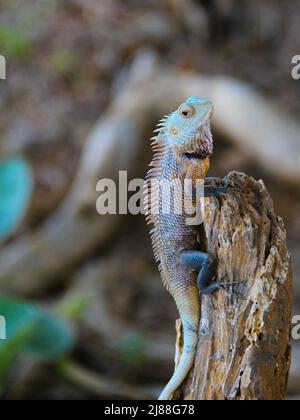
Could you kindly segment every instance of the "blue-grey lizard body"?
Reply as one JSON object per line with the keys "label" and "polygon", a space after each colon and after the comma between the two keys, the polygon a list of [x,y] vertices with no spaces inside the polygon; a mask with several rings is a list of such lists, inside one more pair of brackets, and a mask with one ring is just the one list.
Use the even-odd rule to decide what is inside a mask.
{"label": "blue-grey lizard body", "polygon": [[[204,180],[209,168],[209,158],[213,151],[213,143],[210,125],[210,120],[213,109],[212,103],[208,100],[190,97],[178,109],[162,119],[158,126],[152,145],[155,153],[147,178],[145,186],[147,220],[154,225],[151,233],[155,257],[159,264],[159,268],[163,282],[175,300],[182,321],[184,336],[183,352],[179,363],[172,377],[158,399],[171,399],[173,394],[185,379],[194,362],[198,337],[198,330],[200,314],[200,303],[199,288],[202,293],[209,293],[219,288],[219,284],[212,282],[214,271],[214,260],[207,254],[197,250],[195,227],[187,223],[187,213],[175,211],[174,206],[181,195],[179,202],[184,196],[184,192],[176,190],[175,197],[171,202],[173,206],[169,211],[165,211],[164,189],[166,189],[165,182],[177,180],[183,185],[188,178],[195,189],[196,179]],[[209,195],[218,193],[217,189],[210,186]]]}

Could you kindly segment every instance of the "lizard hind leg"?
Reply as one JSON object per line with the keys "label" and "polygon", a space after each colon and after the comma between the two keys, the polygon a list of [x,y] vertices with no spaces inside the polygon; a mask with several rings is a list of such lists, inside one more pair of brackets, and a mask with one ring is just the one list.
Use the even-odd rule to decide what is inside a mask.
{"label": "lizard hind leg", "polygon": [[240,281],[224,282],[219,283],[213,280],[215,276],[216,272],[216,266],[214,258],[209,254],[199,251],[190,250],[186,250],[181,252],[180,256],[180,260],[182,264],[190,268],[195,269],[200,269],[197,280],[197,282],[199,289],[202,294],[210,294],[217,290],[225,290],[225,287],[231,285],[240,284]]}
{"label": "lizard hind leg", "polygon": [[184,265],[190,268],[195,269],[200,269],[197,280],[197,282],[200,292],[204,294],[209,294],[221,288],[220,284],[216,282],[212,282],[216,272],[215,261],[213,257],[209,254],[199,251],[189,250],[180,252],[180,262]]}

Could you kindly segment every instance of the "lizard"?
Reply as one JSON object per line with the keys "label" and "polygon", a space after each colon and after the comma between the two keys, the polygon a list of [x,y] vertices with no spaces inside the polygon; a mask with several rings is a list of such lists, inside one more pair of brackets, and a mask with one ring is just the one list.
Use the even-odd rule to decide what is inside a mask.
{"label": "lizard", "polygon": [[[169,400],[182,383],[189,372],[194,362],[198,337],[198,330],[200,314],[200,293],[209,294],[223,287],[222,283],[214,282],[215,268],[215,262],[212,256],[197,249],[197,236],[194,226],[187,225],[185,213],[179,214],[171,210],[168,214],[163,210],[164,202],[160,195],[160,182],[178,179],[182,182],[188,179],[192,181],[192,188],[194,192],[196,179],[205,180],[210,166],[210,158],[213,152],[213,141],[210,123],[213,110],[213,105],[211,101],[194,97],[190,97],[173,112],[163,118],[159,123],[151,140],[154,154],[146,179],[144,187],[145,201],[145,211],[148,224],[152,224],[151,236],[155,256],[164,285],[174,298],[182,322],[184,341],[182,356],[173,375],[159,397],[160,400]],[[227,187],[208,186],[206,182],[204,189],[204,196],[223,194],[227,192]],[[158,211],[153,211],[156,205]]]}

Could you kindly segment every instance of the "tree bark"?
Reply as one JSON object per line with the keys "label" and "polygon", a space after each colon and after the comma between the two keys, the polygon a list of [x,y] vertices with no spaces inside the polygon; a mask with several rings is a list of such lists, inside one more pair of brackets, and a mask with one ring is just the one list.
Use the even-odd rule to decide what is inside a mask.
{"label": "tree bark", "polygon": [[[291,261],[286,242],[286,233],[282,219],[275,214],[272,200],[262,181],[257,181],[241,173],[233,172],[227,178],[231,184],[242,192],[229,194],[221,198],[208,198],[205,208],[204,225],[206,240],[206,250],[216,257],[218,282],[240,281],[240,284],[226,287],[210,296],[202,296],[198,349],[194,367],[183,385],[174,396],[174,399],[209,400],[283,400],[285,395],[290,364],[291,348],[290,338],[292,302],[292,280]],[[177,321],[176,363],[180,357],[183,339],[180,321]]]}

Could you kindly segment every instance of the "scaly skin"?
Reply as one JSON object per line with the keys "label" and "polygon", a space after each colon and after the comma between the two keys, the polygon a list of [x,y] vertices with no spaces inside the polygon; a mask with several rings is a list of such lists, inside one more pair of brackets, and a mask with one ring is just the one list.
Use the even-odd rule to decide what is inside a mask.
{"label": "scaly skin", "polygon": [[[158,262],[161,275],[165,285],[175,300],[182,321],[184,336],[184,345],[182,357],[171,379],[158,399],[169,400],[184,380],[189,372],[194,362],[198,338],[197,334],[200,314],[200,303],[199,290],[197,284],[197,272],[183,264],[180,258],[180,253],[184,250],[196,250],[196,238],[195,229],[186,223],[187,214],[177,214],[172,210],[166,215],[163,211],[163,200],[156,195],[158,187],[153,185],[152,181],[179,179],[182,184],[186,178],[191,179],[194,186],[196,179],[205,179],[209,166],[209,158],[213,150],[213,145],[210,127],[210,119],[213,109],[212,102],[194,97],[189,99],[174,112],[162,120],[158,127],[158,135],[153,138],[153,147],[155,154],[146,182],[147,216],[148,222],[154,224],[151,233],[155,257]],[[154,214],[153,208],[157,205],[158,211]]]}

